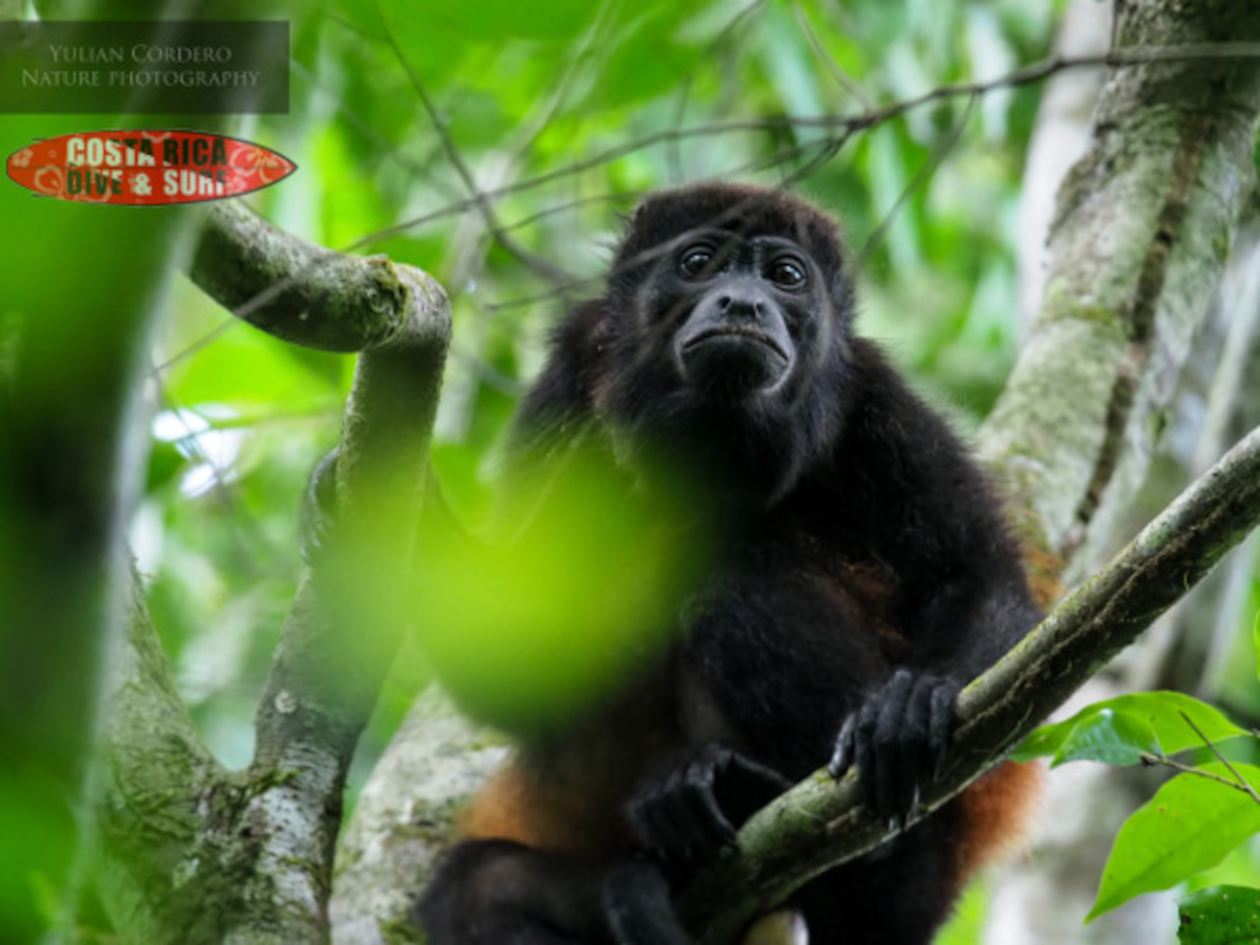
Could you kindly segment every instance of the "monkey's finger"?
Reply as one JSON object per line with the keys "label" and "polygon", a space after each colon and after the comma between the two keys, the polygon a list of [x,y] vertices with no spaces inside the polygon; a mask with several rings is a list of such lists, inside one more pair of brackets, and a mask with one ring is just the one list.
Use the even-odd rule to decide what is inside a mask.
{"label": "monkey's finger", "polygon": [[928,674],[917,677],[907,710],[906,728],[908,748],[912,750],[913,757],[911,761],[915,768],[915,780],[920,783],[931,777],[935,756],[935,744],[933,740],[933,698],[940,685],[940,680]]}
{"label": "monkey's finger", "polygon": [[828,771],[832,778],[838,780],[846,773],[852,765],[854,752],[853,742],[855,737],[857,722],[857,712],[846,716],[836,740],[834,750],[828,765]]}
{"label": "monkey's finger", "polygon": [[932,691],[930,704],[929,741],[932,753],[932,773],[933,779],[939,778],[943,772],[944,763],[947,756],[955,721],[955,708],[956,698],[959,690],[957,686],[947,684],[938,686]]}
{"label": "monkey's finger", "polygon": [[724,759],[715,769],[714,794],[719,806],[730,822],[738,827],[756,812],[776,798],[791,786],[791,781],[773,769],[735,753],[729,753],[729,757]]}
{"label": "monkey's finger", "polygon": [[906,670],[898,670],[880,694],[874,734],[874,755],[870,783],[869,800],[882,819],[890,823],[905,816],[912,800],[916,773],[914,763],[917,741],[907,729],[910,718],[911,701],[915,687],[915,677]]}
{"label": "monkey's finger", "polygon": [[860,710],[854,744],[854,762],[859,770],[863,790],[868,806],[874,806],[876,789],[875,775],[876,755],[875,732],[879,713],[877,701],[873,699],[865,703]]}
{"label": "monkey's finger", "polygon": [[690,872],[691,853],[690,848],[692,840],[687,823],[688,819],[685,811],[680,810],[677,791],[669,791],[653,796],[641,809],[647,846],[658,859],[668,864],[672,869]]}
{"label": "monkey's finger", "polygon": [[716,858],[720,851],[733,843],[736,830],[721,808],[714,793],[714,773],[710,765],[702,763],[690,766],[686,789],[681,794],[686,807],[686,816],[691,829],[694,857],[709,862]]}
{"label": "monkey's finger", "polygon": [[792,782],[774,769],[737,753],[731,752],[725,762],[725,772],[719,771],[719,776],[726,773],[736,777],[741,785],[765,791],[769,796],[767,800],[771,799],[791,786]]}

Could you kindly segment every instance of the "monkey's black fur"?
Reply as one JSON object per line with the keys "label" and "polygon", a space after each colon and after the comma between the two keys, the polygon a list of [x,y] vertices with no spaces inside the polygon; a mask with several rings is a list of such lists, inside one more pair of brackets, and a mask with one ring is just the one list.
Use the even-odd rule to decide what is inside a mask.
{"label": "monkey's black fur", "polygon": [[[728,847],[738,825],[786,786],[830,762],[835,774],[859,766],[868,803],[889,822],[903,819],[949,743],[957,690],[1009,649],[1037,619],[1015,545],[1004,530],[997,500],[947,424],[915,397],[873,344],[853,334],[853,293],[835,226],[817,210],[784,192],[709,183],[652,196],[635,212],[614,262],[605,297],[578,307],[558,328],[546,367],[522,406],[512,437],[512,466],[546,465],[580,436],[603,446],[627,474],[628,503],[670,486],[656,471],[655,458],[678,464],[705,489],[693,526],[717,528],[723,543],[715,566],[689,593],[668,648],[585,718],[523,745],[507,776],[479,803],[520,808],[520,828],[484,831],[449,851],[418,910],[433,945],[685,945],[692,940],[672,912],[669,895]],[[926,944],[948,913],[962,880],[961,845],[978,826],[956,802],[877,850],[810,883],[798,897],[815,945]],[[540,825],[558,809],[575,827],[553,838]]]}

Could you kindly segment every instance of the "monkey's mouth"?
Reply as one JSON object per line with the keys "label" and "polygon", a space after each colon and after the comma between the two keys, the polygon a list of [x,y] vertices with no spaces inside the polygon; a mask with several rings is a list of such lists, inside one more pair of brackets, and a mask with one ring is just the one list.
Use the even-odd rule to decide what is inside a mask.
{"label": "monkey's mouth", "polygon": [[763,345],[772,351],[786,363],[791,359],[780,343],[773,338],[753,328],[738,326],[720,326],[705,329],[685,341],[681,349],[685,353],[697,346],[716,338],[747,338]]}

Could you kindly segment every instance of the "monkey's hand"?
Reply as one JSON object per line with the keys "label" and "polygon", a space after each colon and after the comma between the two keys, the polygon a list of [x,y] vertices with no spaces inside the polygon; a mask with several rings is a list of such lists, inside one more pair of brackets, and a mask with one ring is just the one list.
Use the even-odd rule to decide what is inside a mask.
{"label": "monkey's hand", "polygon": [[340,448],[334,447],[315,466],[303,494],[299,518],[299,549],[303,559],[309,567],[318,567],[326,556],[328,547],[335,540],[336,522],[336,463]]}
{"label": "monkey's hand", "polygon": [[882,820],[892,826],[901,825],[918,802],[920,789],[934,780],[949,744],[955,722],[954,705],[961,686],[950,678],[898,669],[886,683],[843,721],[828,768],[832,776],[839,779],[854,765],[859,769],[866,803]]}
{"label": "monkey's hand", "polygon": [[788,788],[791,782],[775,771],[730,750],[712,746],[648,784],[630,801],[628,812],[631,824],[640,842],[652,854],[676,887],[716,860],[733,846],[737,830],[750,816]]}

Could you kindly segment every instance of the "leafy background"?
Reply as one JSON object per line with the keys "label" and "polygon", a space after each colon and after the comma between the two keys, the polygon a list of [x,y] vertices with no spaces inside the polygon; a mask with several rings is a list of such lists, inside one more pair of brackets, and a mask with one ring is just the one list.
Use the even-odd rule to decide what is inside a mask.
{"label": "leafy background", "polygon": [[[496,438],[539,360],[547,330],[573,300],[594,294],[625,214],[645,191],[708,176],[775,182],[801,174],[796,186],[838,216],[861,264],[861,330],[884,341],[919,386],[967,427],[985,415],[1009,369],[1017,343],[1014,249],[1023,155],[1039,101],[1036,87],[943,101],[844,140],[833,131],[766,119],[850,115],[954,82],[996,77],[1046,51],[1057,5],[1020,3],[794,4],[555,4],[400,2],[327,4],[293,21],[293,113],[248,119],[238,133],[282,152],[300,164],[299,174],[254,198],[255,207],[276,224],[331,247],[388,255],[433,273],[451,293],[457,332],[439,419],[436,461],[448,496],[470,518],[484,510]],[[233,320],[184,282],[154,357],[161,413],[155,425],[147,505],[135,528],[137,549],[152,580],[155,617],[180,659],[185,684],[219,749],[246,758],[253,693],[297,573],[293,536],[297,495],[314,459],[334,443],[351,360],[284,346]],[[491,225],[476,208],[456,162],[495,196]],[[540,271],[533,259],[546,260],[562,272]]]}
{"label": "leafy background", "polygon": [[[299,163],[299,174],[251,199],[256,209],[280,226],[333,248],[387,255],[435,274],[451,293],[456,329],[433,456],[449,500],[474,524],[484,513],[497,436],[538,363],[548,328],[573,301],[596,292],[622,217],[642,192],[707,176],[793,184],[839,217],[859,264],[860,328],[882,341],[920,389],[967,430],[986,414],[1008,372],[1020,338],[1015,257],[1024,162],[1042,91],[1037,84],[941,98],[855,134],[808,119],[852,116],[947,85],[991,79],[1048,55],[1063,3],[1004,0],[631,3],[398,0],[331,0],[301,5],[293,16],[292,113],[246,119],[234,132],[278,150]],[[352,361],[285,346],[232,319],[183,281],[154,352],[155,421],[147,493],[132,532],[155,618],[196,718],[220,758],[243,764],[250,758],[254,703],[299,571],[295,545],[297,498],[315,460],[334,443]],[[417,661],[401,661],[359,753],[353,794],[425,679]],[[970,942],[984,909],[984,889],[970,895],[950,935]],[[1251,714],[1258,710],[1252,660],[1231,697]],[[1257,872],[1245,850],[1231,862],[1232,878]],[[1252,614],[1260,604],[1260,588],[1252,581]]]}

